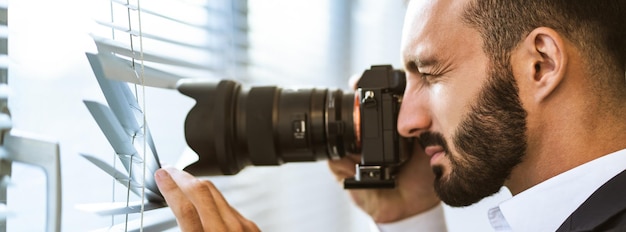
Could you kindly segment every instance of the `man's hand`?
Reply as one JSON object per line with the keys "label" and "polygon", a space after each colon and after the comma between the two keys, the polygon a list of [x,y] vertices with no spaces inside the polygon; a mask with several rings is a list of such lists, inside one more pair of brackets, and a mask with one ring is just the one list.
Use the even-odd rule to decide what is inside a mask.
{"label": "man's hand", "polygon": [[[359,207],[372,217],[373,220],[378,223],[385,223],[394,222],[426,211],[438,205],[441,202],[434,189],[434,181],[435,177],[430,167],[429,158],[416,142],[414,147],[411,152],[410,158],[403,166],[398,174],[396,186],[394,189],[374,189],[348,190],[352,198]],[[361,155],[350,154],[339,160],[329,160],[328,165],[338,181],[342,183],[344,179],[355,176],[355,165],[360,163]],[[349,78],[349,86],[353,89],[357,89],[357,85],[360,78],[360,74],[355,74]]]}
{"label": "man's hand", "polygon": [[[374,189],[348,190],[351,196],[357,205],[373,218],[376,223],[387,223],[397,221],[426,211],[438,205],[440,201],[434,190],[434,175],[430,168],[428,156],[424,154],[423,149],[416,145],[410,158],[400,171],[397,177],[397,184],[395,189]],[[331,170],[340,182],[346,178],[355,176],[355,165],[360,162],[360,155],[350,154],[339,160],[331,160],[328,162]]]}
{"label": "man's hand", "polygon": [[185,172],[174,169],[159,169],[155,174],[155,179],[160,190],[177,219],[181,231],[259,231],[258,227],[252,222],[240,215],[235,209],[230,206],[221,194],[211,182],[207,180],[200,180]]}

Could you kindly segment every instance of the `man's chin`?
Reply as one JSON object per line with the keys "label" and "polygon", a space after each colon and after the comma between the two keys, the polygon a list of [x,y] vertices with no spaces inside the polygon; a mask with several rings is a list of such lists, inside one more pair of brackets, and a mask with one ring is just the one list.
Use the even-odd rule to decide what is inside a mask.
{"label": "man's chin", "polygon": [[441,200],[448,205],[454,207],[464,207],[472,205],[487,197],[491,196],[498,191],[491,191],[489,187],[478,187],[477,184],[467,180],[461,180],[444,174],[441,176],[437,176],[434,183],[435,191]]}

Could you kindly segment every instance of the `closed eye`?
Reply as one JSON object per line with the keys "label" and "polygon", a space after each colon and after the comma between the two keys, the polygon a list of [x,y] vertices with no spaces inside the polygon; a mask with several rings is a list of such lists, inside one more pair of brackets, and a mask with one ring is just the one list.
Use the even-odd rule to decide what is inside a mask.
{"label": "closed eye", "polygon": [[422,80],[428,83],[432,83],[432,82],[436,81],[436,79],[440,76],[436,74],[420,72],[419,74],[420,74]]}

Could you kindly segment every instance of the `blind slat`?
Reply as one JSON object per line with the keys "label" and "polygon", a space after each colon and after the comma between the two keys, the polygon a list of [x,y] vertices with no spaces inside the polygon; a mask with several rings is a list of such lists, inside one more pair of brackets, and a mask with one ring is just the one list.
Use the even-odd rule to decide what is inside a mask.
{"label": "blind slat", "polygon": [[[184,20],[180,18],[169,16],[163,13],[154,11],[142,5],[141,10],[142,13],[146,13],[152,15],[179,23],[183,25],[206,29],[207,27],[208,26],[204,23],[193,22]],[[128,4],[127,2],[120,0],[112,0],[112,2],[116,3],[122,6],[134,11],[138,11],[139,7],[136,5],[132,4]]]}
{"label": "blind slat", "polygon": [[176,74],[170,73],[144,65],[143,70],[143,80],[138,78],[138,74],[142,72],[141,67],[133,66],[131,61],[125,60],[111,54],[101,53],[96,54],[98,55],[90,54],[97,63],[102,66],[102,71],[104,76],[109,79],[137,84],[142,84],[149,86],[161,88],[174,89],[178,80],[187,78]]}
{"label": "blind slat", "polygon": [[140,184],[131,178],[129,178],[128,174],[123,173],[115,168],[109,165],[105,162],[93,156],[85,154],[80,154],[90,162],[98,167],[103,171],[108,174],[112,177],[119,183],[128,188],[134,193],[139,196],[141,195],[140,187],[144,186]]}
{"label": "blind slat", "polygon": [[215,49],[207,45],[197,44],[186,42],[181,41],[168,38],[158,35],[147,32],[143,32],[141,33],[137,30],[128,30],[126,26],[122,26],[113,24],[113,23],[96,20],[97,23],[103,26],[107,27],[123,32],[127,33],[134,36],[143,36],[144,38],[148,38],[167,43],[173,44],[190,48],[195,49],[200,49],[204,50],[208,52],[214,52]]}
{"label": "blind slat", "polygon": [[107,81],[102,68],[95,56],[88,55],[88,58],[99,85],[100,85],[109,106],[120,121],[120,124],[128,135],[135,135],[142,132],[142,127],[139,122],[143,121],[140,107],[131,91],[126,88],[124,88],[126,84],[122,82]]}
{"label": "blind slat", "polygon": [[127,223],[121,223],[108,227],[96,230],[93,231],[96,232],[124,231],[136,232],[145,231],[164,231],[176,227],[177,223],[175,217],[171,214],[164,214],[166,215],[149,216],[145,216],[142,220],[138,219],[132,220]]}
{"label": "blind slat", "polygon": [[85,104],[107,139],[112,146],[116,154],[119,156],[122,163],[126,170],[130,170],[133,162],[139,163],[143,161],[138,155],[130,139],[113,113],[107,106],[97,102],[85,100]]}
{"label": "blind slat", "polygon": [[100,53],[112,53],[128,57],[133,59],[140,60],[148,61],[170,65],[177,66],[181,66],[198,69],[205,70],[211,70],[204,64],[194,63],[184,60],[169,56],[166,54],[159,54],[155,52],[149,51],[144,50],[142,54],[138,51],[132,49],[127,45],[118,41],[96,36],[92,36]]}
{"label": "blind slat", "polygon": [[[97,102],[91,101],[84,101],[85,104],[112,147],[132,179],[136,180],[145,180],[144,184],[146,188],[153,192],[159,192],[154,180],[151,176],[143,176],[143,172],[138,170],[143,170],[143,162],[146,162],[146,169],[153,173],[160,167],[153,158],[148,155],[143,156],[146,160],[142,159],[140,154],[135,148],[131,137],[126,134],[114,114],[107,106]],[[146,194],[147,199],[163,199],[159,196],[153,196]]]}
{"label": "blind slat", "polygon": [[95,213],[102,216],[106,216],[128,214],[139,213],[141,210],[141,205],[143,204],[145,210],[153,210],[161,208],[166,207],[166,205],[161,203],[149,202],[135,201],[137,202],[109,202],[97,203],[83,204],[77,205],[77,208],[83,211],[88,212]]}

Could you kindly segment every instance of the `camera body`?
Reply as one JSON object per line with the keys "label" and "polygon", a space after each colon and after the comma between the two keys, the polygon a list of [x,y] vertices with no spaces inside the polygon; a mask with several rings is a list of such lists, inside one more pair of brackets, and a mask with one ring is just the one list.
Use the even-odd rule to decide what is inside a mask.
{"label": "camera body", "polygon": [[397,129],[397,120],[402,97],[406,84],[405,72],[394,70],[389,64],[380,66],[373,66],[364,72],[357,84],[356,96],[359,103],[358,111],[360,115],[360,121],[359,125],[360,131],[359,135],[361,146],[361,163],[356,166],[356,177],[344,180],[344,188],[393,188],[395,184],[395,175],[399,166],[406,160],[408,152],[406,139],[399,136]]}
{"label": "camera body", "polygon": [[399,166],[407,159],[406,140],[400,137],[397,131],[397,118],[406,82],[404,72],[393,69],[390,65],[373,66],[364,72],[357,85],[356,93],[345,93],[341,90],[319,89],[306,89],[290,90],[274,86],[256,87],[245,90],[237,82],[226,80],[217,82],[192,80],[179,82],[177,89],[182,93],[196,100],[196,104],[189,112],[185,121],[185,135],[187,143],[198,154],[199,160],[184,169],[194,175],[234,175],[248,165],[279,165],[286,162],[305,162],[326,159],[339,159],[349,153],[362,153],[361,163],[357,165],[355,177],[344,180],[344,188],[393,188],[395,184],[395,175]]}

